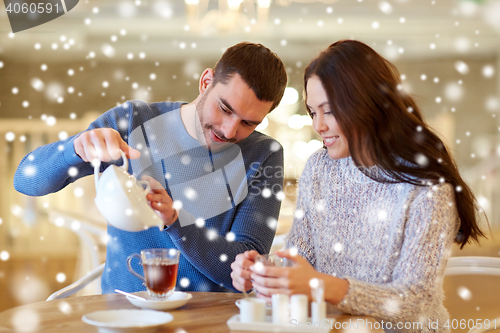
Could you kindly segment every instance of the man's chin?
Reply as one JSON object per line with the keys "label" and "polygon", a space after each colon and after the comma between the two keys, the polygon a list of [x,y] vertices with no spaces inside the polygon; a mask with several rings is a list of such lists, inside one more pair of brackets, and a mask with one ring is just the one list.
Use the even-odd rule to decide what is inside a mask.
{"label": "man's chin", "polygon": [[212,152],[218,152],[226,149],[235,143],[225,141],[223,142],[216,142],[210,139],[209,148]]}

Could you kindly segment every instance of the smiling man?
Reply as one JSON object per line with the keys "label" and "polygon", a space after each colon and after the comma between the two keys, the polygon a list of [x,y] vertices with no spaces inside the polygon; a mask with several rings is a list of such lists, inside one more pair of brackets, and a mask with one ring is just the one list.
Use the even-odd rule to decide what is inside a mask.
{"label": "smiling man", "polygon": [[[131,292],[145,289],[141,282],[127,271],[126,260],[129,255],[148,248],[176,248],[181,251],[177,289],[196,291],[222,291],[233,290],[230,264],[238,253],[250,250],[267,254],[272,243],[281,202],[276,195],[283,185],[283,151],[281,145],[270,137],[255,131],[256,126],[278,105],[283,95],[287,80],[284,66],[277,56],[261,44],[239,43],[226,51],[213,69],[206,69],[200,77],[198,97],[192,103],[174,102],[147,103],[140,101],[129,101],[106,112],[91,124],[87,130],[68,139],[43,146],[28,154],[19,165],[14,181],[15,188],[24,194],[38,196],[58,191],[79,178],[94,173],[90,161],[101,160],[101,172],[113,161],[120,158],[119,148],[131,159],[129,172],[150,182],[154,190],[146,197],[165,224],[164,231],[153,228],[139,232],[128,232],[108,225],[108,239],[105,269],[102,278],[102,293],[110,293],[116,288]],[[72,177],[68,172],[69,168],[77,168],[78,174]],[[142,266],[133,261],[134,270],[142,273]],[[274,167],[277,172],[260,172]]]}

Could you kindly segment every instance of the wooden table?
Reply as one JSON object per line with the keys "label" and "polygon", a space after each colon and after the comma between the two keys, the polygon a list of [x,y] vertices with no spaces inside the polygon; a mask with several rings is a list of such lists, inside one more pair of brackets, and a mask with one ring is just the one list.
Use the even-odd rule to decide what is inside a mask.
{"label": "wooden table", "polygon": [[[97,328],[87,324],[81,320],[82,315],[99,310],[122,309],[139,309],[134,306],[123,296],[119,294],[107,294],[79,297],[71,297],[64,299],[35,303],[17,307],[0,313],[0,332],[39,332],[62,333],[97,332]],[[192,292],[193,298],[184,306],[178,309],[167,311],[173,315],[174,320],[158,329],[156,333],[167,332],[177,333],[192,332],[214,333],[230,332],[226,322],[231,316],[240,313],[234,302],[241,298],[242,294],[227,293]],[[359,319],[375,323],[375,319],[367,317],[352,316],[340,313],[332,307],[328,307],[328,318],[335,318],[337,322],[355,322]],[[382,330],[368,330],[359,328],[359,332],[379,332]],[[342,332],[342,329],[338,330],[334,329],[330,332]]]}

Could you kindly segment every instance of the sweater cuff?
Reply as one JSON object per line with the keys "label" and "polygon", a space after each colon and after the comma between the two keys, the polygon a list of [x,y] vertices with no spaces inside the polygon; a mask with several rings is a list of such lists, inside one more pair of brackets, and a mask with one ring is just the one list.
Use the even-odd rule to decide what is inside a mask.
{"label": "sweater cuff", "polygon": [[179,240],[183,238],[189,231],[192,226],[193,228],[193,225],[189,225],[184,227],[181,226],[179,219],[175,219],[177,220],[172,224],[164,229],[164,230],[171,238],[175,240]]}
{"label": "sweater cuff", "polygon": [[75,140],[77,136],[73,137],[63,144],[62,149],[63,158],[68,165],[72,166],[80,164],[84,162],[82,158],[76,154],[75,150],[74,149],[74,140]]}
{"label": "sweater cuff", "polygon": [[358,308],[359,302],[363,300],[363,295],[359,292],[365,289],[361,287],[357,284],[360,282],[356,280],[349,277],[345,278],[345,279],[349,282],[349,288],[347,293],[342,300],[342,301],[337,304],[337,308],[343,312],[351,314],[356,314]]}

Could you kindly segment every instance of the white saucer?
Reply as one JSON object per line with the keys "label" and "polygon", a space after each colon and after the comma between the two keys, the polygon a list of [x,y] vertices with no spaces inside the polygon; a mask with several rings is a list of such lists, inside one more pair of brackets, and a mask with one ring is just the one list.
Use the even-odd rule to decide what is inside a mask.
{"label": "white saucer", "polygon": [[141,300],[137,299],[127,296],[127,299],[134,305],[138,307],[146,309],[161,310],[169,310],[178,308],[185,305],[192,297],[192,294],[176,291],[171,295],[168,298],[160,300],[152,297],[145,291],[140,292],[132,293],[138,296],[145,298],[147,300]]}
{"label": "white saucer", "polygon": [[171,322],[173,320],[173,316],[168,313],[158,311],[121,309],[122,310],[114,310],[98,311],[86,314],[82,316],[82,320],[86,323],[97,327],[100,333],[105,333],[142,332],[140,333],[152,332],[156,330],[158,326]]}

